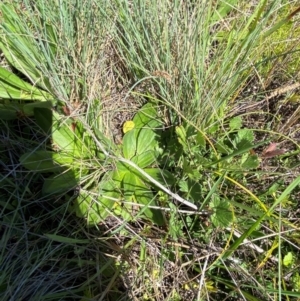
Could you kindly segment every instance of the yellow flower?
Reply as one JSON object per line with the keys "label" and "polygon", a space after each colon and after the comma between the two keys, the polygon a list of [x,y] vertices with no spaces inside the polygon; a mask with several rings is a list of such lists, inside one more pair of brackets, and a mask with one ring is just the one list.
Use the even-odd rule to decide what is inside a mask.
{"label": "yellow flower", "polygon": [[135,126],[134,122],[132,121],[126,121],[123,125],[123,132],[124,134],[132,130]]}

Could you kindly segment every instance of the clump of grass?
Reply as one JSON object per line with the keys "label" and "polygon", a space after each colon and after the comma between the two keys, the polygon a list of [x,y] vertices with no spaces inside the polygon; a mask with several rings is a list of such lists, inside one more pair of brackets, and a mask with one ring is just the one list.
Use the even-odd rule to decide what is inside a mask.
{"label": "clump of grass", "polygon": [[[82,101],[98,98],[101,94],[100,89],[102,84],[96,85],[95,82],[101,79],[104,66],[100,63],[104,56],[105,30],[100,24],[101,14],[99,7],[88,1],[82,6],[75,2],[63,3],[54,3],[51,7],[44,1],[38,1],[33,4],[29,1],[1,5],[6,21],[1,29],[2,43],[2,50],[11,64],[28,78],[33,83],[50,92],[55,98],[67,102]],[[19,36],[19,40],[14,42],[6,38],[16,32]],[[10,48],[13,52],[9,53],[6,47]]]}
{"label": "clump of grass", "polygon": [[[277,296],[298,294],[299,275],[293,270],[298,259],[297,236],[293,231],[298,225],[284,212],[296,206],[299,180],[295,157],[299,152],[298,144],[286,135],[297,149],[291,154],[281,151],[280,156],[263,161],[262,148],[268,141],[260,141],[259,132],[267,133],[265,140],[284,136],[265,127],[256,129],[257,120],[251,124],[247,118],[228,116],[233,106],[243,95],[245,85],[252,79],[265,52],[264,40],[284,23],[277,13],[278,1],[260,1],[243,14],[244,7],[236,1],[221,2],[114,1],[71,1],[51,4],[47,1],[40,0],[33,3],[29,1],[5,1],[1,7],[6,22],[1,23],[1,47],[7,60],[24,80],[46,93],[59,107],[54,115],[61,117],[51,124],[51,135],[41,132],[45,128],[38,114],[15,116],[14,120],[2,121],[1,138],[6,146],[0,150],[3,169],[1,176],[1,232],[1,265],[4,271],[1,277],[0,294],[3,300],[110,300],[180,300],[225,299],[274,300]],[[72,187],[61,194],[43,194],[43,185],[50,176],[42,170],[25,170],[19,155],[25,154],[34,155],[37,149],[70,155],[70,143],[63,149],[53,149],[62,128],[68,133],[60,142],[65,143],[72,136],[80,154],[71,153],[73,165],[79,164],[83,171],[78,183],[79,192]],[[147,101],[149,105],[140,109],[135,122],[143,125],[141,130],[131,120],[132,130],[113,142],[111,115],[127,110],[120,123],[134,115],[136,108]],[[9,103],[22,111],[25,99],[13,99],[7,95],[1,106]],[[146,172],[161,180],[156,182],[143,178]],[[142,149],[155,153],[155,160],[144,153],[135,154]],[[285,172],[291,168],[295,168],[288,179]],[[85,223],[91,221],[98,221],[90,228]],[[78,106],[83,102],[86,106],[79,113]],[[97,207],[104,198],[107,206]],[[187,208],[188,203],[198,211]],[[169,183],[166,175],[175,180]],[[190,202],[179,203],[184,198]],[[70,166],[66,172],[75,170]]]}
{"label": "clump of grass", "polygon": [[[51,149],[51,138],[43,132],[33,116],[24,114],[23,108],[30,100],[15,99],[10,95],[5,99],[1,99],[1,110],[5,110],[8,105],[15,113],[10,121],[1,121],[1,263],[2,270],[0,295],[2,300],[59,300],[70,299],[75,300],[92,299],[107,288],[106,275],[110,277],[115,273],[113,261],[102,256],[101,243],[95,243],[86,227],[84,222],[68,212],[74,198],[74,191],[66,191],[63,195],[53,196],[43,196],[42,189],[46,174],[25,170],[20,163],[20,155],[37,150]],[[100,113],[102,108],[99,102],[107,88],[107,78],[102,77],[107,67],[104,62],[105,54],[105,44],[109,34],[102,25],[103,16],[98,5],[91,1],[61,3],[44,1],[6,1],[1,4],[1,49],[6,60],[3,64],[27,82],[31,84],[58,105],[58,111],[62,112],[62,107],[67,106],[75,110],[75,105],[86,103],[88,113],[85,122],[104,131]],[[8,94],[2,76],[1,89]]]}
{"label": "clump of grass", "polygon": [[[238,13],[233,0],[231,4],[208,2],[203,2],[195,4],[185,3],[159,3],[154,0],[143,4],[135,3],[131,5],[121,2],[117,2],[113,9],[122,17],[117,19],[116,36],[115,45],[123,60],[123,64],[132,80],[137,83],[144,82],[148,83],[149,87],[157,88],[156,100],[169,105],[172,112],[177,111],[174,118],[187,118],[199,128],[206,128],[224,118],[227,104],[234,96],[237,90],[245,83],[252,71],[252,58],[257,51],[257,42],[263,34],[264,26],[272,12],[272,3],[268,9],[262,0],[248,20]],[[259,9],[265,7],[266,11],[264,17]],[[260,23],[256,23],[256,18],[261,18]],[[231,20],[227,16],[228,12],[232,15]]]}

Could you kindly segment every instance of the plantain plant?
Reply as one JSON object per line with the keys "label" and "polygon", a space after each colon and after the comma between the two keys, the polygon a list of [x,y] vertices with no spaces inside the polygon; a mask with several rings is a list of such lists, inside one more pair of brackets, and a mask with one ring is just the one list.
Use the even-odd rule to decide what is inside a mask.
{"label": "plantain plant", "polygon": [[[163,216],[160,210],[152,209],[151,206],[158,206],[156,193],[159,189],[152,184],[143,174],[124,161],[117,161],[114,169],[108,172],[99,184],[100,202],[103,203],[110,197],[120,198],[112,204],[115,205],[109,207],[117,214],[121,215],[125,220],[133,220],[141,213],[156,224],[162,225],[164,222]],[[134,127],[124,135],[122,147],[122,153],[124,158],[134,163],[148,175],[149,175],[155,180],[164,185],[170,185],[174,184],[174,179],[171,173],[166,170],[160,169],[157,161],[160,156],[160,145],[162,126],[162,122],[158,115],[156,109],[150,102],[141,108],[132,120]],[[137,209],[141,209],[136,212],[133,212]]]}
{"label": "plantain plant", "polygon": [[[74,212],[80,217],[86,218],[89,225],[97,224],[113,213],[121,216],[127,220],[133,220],[141,214],[160,226],[164,221],[161,210],[149,208],[153,206],[158,206],[155,195],[155,187],[140,173],[125,162],[108,160],[102,152],[98,152],[92,139],[84,130],[83,124],[77,121],[75,127],[70,124],[63,122],[65,118],[54,112],[50,121],[51,111],[43,108],[36,108],[34,111],[36,122],[45,133],[51,133],[52,145],[53,150],[41,150],[29,151],[21,156],[20,161],[23,166],[32,171],[46,174],[42,190],[44,196],[58,195],[73,189],[80,183],[83,188],[69,209]],[[162,123],[159,119],[155,107],[149,103],[142,107],[133,119],[134,127],[124,135],[123,142],[119,150],[120,155],[134,163],[146,173],[160,183],[170,185],[174,184],[174,179],[169,171],[158,169],[156,161],[160,155],[159,146],[159,134]],[[114,155],[118,153],[117,147],[106,138],[107,145],[109,144],[111,151],[114,146]],[[109,167],[105,171],[105,162]],[[136,205],[139,210],[132,210]],[[94,171],[101,168],[103,172]],[[98,177],[91,176],[97,172]]]}

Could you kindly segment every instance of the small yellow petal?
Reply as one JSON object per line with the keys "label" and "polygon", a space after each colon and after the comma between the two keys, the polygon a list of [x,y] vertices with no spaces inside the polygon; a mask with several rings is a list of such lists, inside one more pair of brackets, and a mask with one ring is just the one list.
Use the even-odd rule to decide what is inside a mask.
{"label": "small yellow petal", "polygon": [[134,122],[132,121],[126,121],[123,125],[123,132],[124,134],[128,132],[134,128],[135,126]]}

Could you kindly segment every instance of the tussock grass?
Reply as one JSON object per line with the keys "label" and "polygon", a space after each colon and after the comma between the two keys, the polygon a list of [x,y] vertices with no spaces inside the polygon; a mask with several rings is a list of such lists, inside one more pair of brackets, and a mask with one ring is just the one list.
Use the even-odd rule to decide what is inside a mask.
{"label": "tussock grass", "polygon": [[[108,208],[110,216],[93,227],[86,227],[85,220],[69,212],[78,194],[75,188],[61,195],[44,196],[41,191],[47,174],[28,171],[19,162],[20,155],[38,149],[51,149],[51,137],[42,136],[34,118],[25,116],[9,121],[1,121],[0,226],[1,237],[0,248],[0,300],[270,300],[299,298],[299,274],[296,270],[299,259],[298,212],[299,183],[298,115],[275,103],[298,103],[297,85],[291,79],[298,80],[295,66],[289,66],[288,74],[277,70],[278,62],[297,62],[296,58],[280,61],[299,50],[299,40],[295,37],[295,45],[272,52],[267,46],[281,29],[280,37],[290,36],[282,28],[292,29],[297,23],[297,9],[291,1],[257,1],[252,5],[236,1],[85,1],[25,1],[3,1],[0,17],[3,54],[11,70],[58,102],[58,112],[65,115],[64,123],[77,120],[83,124],[87,133],[109,154],[104,160],[79,158],[80,164],[92,170],[78,185],[85,194],[95,199],[100,194],[97,185],[105,173],[116,167],[122,143],[121,127],[124,121],[130,119],[142,104],[149,101],[155,104],[164,123],[165,141],[160,169],[172,172],[177,180],[175,187],[166,187],[188,199],[197,196],[192,203],[205,211],[195,212],[160,192],[156,196],[166,224],[160,227],[139,215],[129,222],[116,213],[116,206]],[[281,142],[287,149],[282,157],[262,160],[257,166],[251,161],[248,169],[244,163],[254,144],[261,158],[263,140]],[[224,222],[233,219],[234,223],[216,226],[212,208],[207,208],[212,202],[228,210]],[[122,208],[131,203],[133,216],[136,200],[123,200],[122,193],[115,203]],[[293,84],[294,88],[272,95],[267,90]],[[17,107],[22,101],[7,98],[0,103],[13,101]],[[88,143],[86,153],[93,154]],[[242,115],[241,121],[232,117]],[[7,39],[14,34],[18,39]],[[137,204],[142,207],[148,209],[148,205]],[[2,23],[3,14],[8,18]]]}

